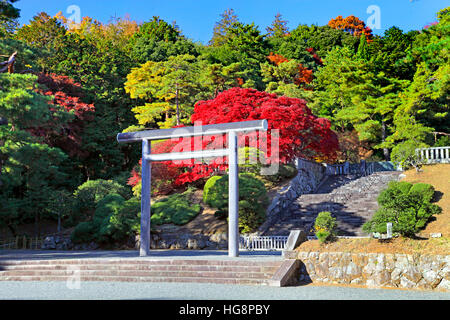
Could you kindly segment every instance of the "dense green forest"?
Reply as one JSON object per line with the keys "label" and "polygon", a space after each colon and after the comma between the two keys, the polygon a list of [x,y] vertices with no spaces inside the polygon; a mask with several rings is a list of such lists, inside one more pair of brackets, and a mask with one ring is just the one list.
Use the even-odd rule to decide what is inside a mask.
{"label": "dense green forest", "polygon": [[[280,14],[276,15],[272,25],[263,31],[253,23],[244,22],[230,9],[219,15],[212,38],[206,46],[188,39],[179,27],[155,16],[141,25],[129,18],[116,18],[105,24],[87,16],[78,24],[70,23],[61,13],[53,17],[42,11],[24,26],[18,25],[19,12],[14,6],[14,1],[0,1],[0,225],[14,232],[17,225],[61,217],[69,227],[93,214],[85,203],[98,204],[99,195],[115,192],[110,203],[126,202],[127,207],[139,208],[129,185],[137,185],[140,148],[132,145],[118,145],[116,135],[120,132],[192,124],[194,114],[202,112],[205,119],[213,103],[199,105],[198,101],[217,101],[214,108],[226,97],[244,108],[247,102],[239,95],[248,94],[256,100],[272,99],[281,103],[304,104],[295,109],[318,119],[327,119],[339,143],[334,156],[326,155],[317,148],[315,153],[292,153],[320,161],[401,160],[421,146],[450,145],[449,86],[450,65],[448,59],[450,18],[449,7],[436,13],[436,22],[420,30],[405,32],[392,25],[382,36],[375,35],[358,17],[331,17],[327,26],[300,25],[290,31]],[[171,181],[191,171],[189,167],[181,168],[154,166],[155,192],[172,193]],[[115,227],[128,218],[123,209],[116,211]],[[331,133],[317,129],[324,141],[331,141]],[[196,184],[198,179],[186,179],[180,185]],[[284,118],[279,125],[289,127],[290,118]],[[211,174],[201,175],[203,183]],[[306,137],[305,133],[298,129],[299,136]]]}

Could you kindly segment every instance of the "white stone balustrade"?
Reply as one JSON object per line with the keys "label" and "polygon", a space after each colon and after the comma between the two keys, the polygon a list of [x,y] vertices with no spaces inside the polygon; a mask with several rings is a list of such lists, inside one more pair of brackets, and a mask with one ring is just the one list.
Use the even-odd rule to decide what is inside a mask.
{"label": "white stone balustrade", "polygon": [[421,159],[425,161],[424,162],[428,164],[439,163],[450,163],[450,146],[445,146],[447,147],[442,147],[422,148],[416,149],[416,152]]}
{"label": "white stone balustrade", "polygon": [[240,249],[249,250],[261,250],[276,251],[280,251],[284,249],[288,240],[288,236],[241,236],[239,241]]}

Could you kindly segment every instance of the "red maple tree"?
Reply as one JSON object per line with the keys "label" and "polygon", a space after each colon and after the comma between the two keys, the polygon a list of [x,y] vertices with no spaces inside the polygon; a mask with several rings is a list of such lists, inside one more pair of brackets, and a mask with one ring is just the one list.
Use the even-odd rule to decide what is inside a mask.
{"label": "red maple tree", "polygon": [[54,106],[62,106],[66,111],[75,113],[75,118],[65,125],[61,126],[56,119],[51,120],[48,124],[42,127],[27,129],[30,133],[43,139],[45,143],[53,147],[57,147],[67,152],[70,156],[87,157],[87,152],[82,150],[82,145],[81,134],[86,122],[93,119],[95,108],[93,104],[89,104],[82,101],[83,95],[83,91],[81,85],[68,77],[51,74],[37,73],[38,78],[37,82],[42,85],[36,90],[40,94],[53,97],[49,102],[49,107],[50,111],[55,111]]}
{"label": "red maple tree", "polygon": [[[287,97],[260,91],[253,89],[233,88],[219,94],[214,100],[200,101],[195,105],[194,112],[191,118],[191,123],[200,122],[204,125],[208,124],[267,119],[268,123],[268,138],[270,146],[271,130],[275,129],[279,130],[279,149],[280,161],[284,163],[291,161],[296,157],[311,158],[318,156],[333,159],[339,146],[336,134],[330,129],[331,123],[326,119],[316,117],[306,105],[305,100]],[[262,150],[270,158],[270,150]]]}
{"label": "red maple tree", "polygon": [[[236,87],[220,93],[215,99],[204,101],[199,101],[196,105],[190,121],[196,125],[202,125],[266,119],[268,123],[267,143],[259,141],[259,148],[266,156],[266,163],[276,162],[287,163],[298,157],[331,161],[335,159],[339,148],[337,136],[330,128],[331,124],[327,119],[316,117],[306,105],[304,100],[294,98],[282,97],[270,93]],[[223,158],[217,158],[208,163],[199,163],[195,160],[184,161],[180,163],[166,162],[167,168],[177,168],[179,175],[173,179],[173,186],[184,185],[210,176],[218,172],[226,170],[227,165]],[[160,143],[160,149],[151,151],[156,153],[172,151],[177,152],[205,149],[220,149],[227,146],[226,136],[221,135],[199,137],[170,140]],[[271,149],[273,140],[272,135],[274,129],[278,130],[279,157],[275,158]],[[249,146],[248,136],[240,135],[239,140],[239,147]],[[129,182],[133,186],[141,180],[136,170]]]}

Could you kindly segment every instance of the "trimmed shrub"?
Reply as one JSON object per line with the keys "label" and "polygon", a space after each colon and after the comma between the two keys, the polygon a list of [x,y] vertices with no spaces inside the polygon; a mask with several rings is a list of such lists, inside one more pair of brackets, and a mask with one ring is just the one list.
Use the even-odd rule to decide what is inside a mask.
{"label": "trimmed shrub", "polygon": [[200,212],[201,208],[199,204],[192,204],[190,201],[193,191],[189,189],[185,192],[180,194],[174,194],[167,197],[154,203],[151,208],[152,214],[151,219],[151,223],[157,225],[172,223],[178,225],[183,225],[187,223],[197,216]]}
{"label": "trimmed shrub", "polygon": [[71,235],[71,238],[72,242],[77,244],[90,242],[94,240],[94,235],[95,231],[94,226],[92,222],[83,222],[79,224],[75,227],[75,228]]}
{"label": "trimmed shrub", "polygon": [[321,243],[323,243],[334,240],[336,233],[336,226],[337,228],[336,218],[332,217],[331,213],[324,211],[325,212],[320,212],[316,218],[314,226],[314,231],[316,236]]}
{"label": "trimmed shrub", "polygon": [[[241,232],[246,233],[255,230],[258,226],[264,222],[265,216],[265,208],[268,204],[267,192],[264,183],[258,179],[254,174],[248,173],[241,173],[239,176],[239,228]],[[211,207],[219,209],[216,213],[217,217],[228,217],[228,175],[222,176],[213,176],[206,182],[203,193],[203,201]]]}
{"label": "trimmed shrub", "polygon": [[113,193],[108,195],[104,198],[98,202],[93,219],[94,221],[96,220],[101,221],[115,212],[117,212],[122,206],[125,201],[125,199],[120,195],[116,193]]}
{"label": "trimmed shrub", "polygon": [[217,193],[217,188],[216,184],[217,184],[219,180],[223,178],[222,176],[214,176],[210,178],[209,178],[205,184],[204,186],[203,193],[203,202],[214,208],[220,208],[224,207],[224,203],[227,202],[223,199],[223,195],[218,192]]}
{"label": "trimmed shrub", "polygon": [[108,242],[107,233],[103,232],[109,221],[112,216],[120,211],[123,206],[125,199],[121,196],[117,194],[110,194],[98,202],[93,219],[92,218],[93,228],[95,231],[94,237],[97,241],[101,243]]}
{"label": "trimmed shrub", "polygon": [[435,191],[433,186],[429,184],[423,183],[416,183],[409,189],[409,193],[416,196],[421,197],[423,201],[426,201],[431,202],[433,198]]}
{"label": "trimmed shrub", "polygon": [[93,216],[98,203],[109,194],[117,194],[126,199],[130,196],[130,191],[125,187],[111,180],[104,180],[100,179],[98,180],[91,180],[80,185],[74,193],[74,197],[71,217],[67,220],[67,226],[75,225],[79,221],[88,219]]}
{"label": "trimmed shrub", "polygon": [[113,208],[112,213],[103,220],[97,233],[97,238],[99,242],[105,242],[109,243],[116,242],[121,242],[127,240],[132,234],[139,234],[140,230],[140,200],[136,198],[133,198],[121,203],[120,207]]}
{"label": "trimmed shrub", "polygon": [[379,195],[378,200],[380,207],[370,221],[363,225],[363,230],[368,233],[374,232],[381,233],[387,233],[387,222],[392,223],[392,228],[393,232],[409,237],[413,237],[418,231],[424,227],[429,219],[432,215],[441,213],[442,209],[435,204],[431,203],[434,194],[434,190],[433,186],[423,183],[413,184],[406,182],[391,182],[388,187]]}
{"label": "trimmed shrub", "polygon": [[388,188],[382,191],[379,195],[377,199],[379,205],[388,207],[396,205],[396,204],[400,198],[406,196],[411,188],[412,184],[408,182],[402,181],[400,182],[396,181],[392,181],[388,184]]}
{"label": "trimmed shrub", "polygon": [[99,201],[92,220],[78,224],[71,236],[73,243],[82,243],[94,241],[100,244],[111,244],[115,242],[120,242],[128,239],[131,234],[139,233],[140,200],[135,198],[126,201],[123,197],[117,194],[111,194]]}

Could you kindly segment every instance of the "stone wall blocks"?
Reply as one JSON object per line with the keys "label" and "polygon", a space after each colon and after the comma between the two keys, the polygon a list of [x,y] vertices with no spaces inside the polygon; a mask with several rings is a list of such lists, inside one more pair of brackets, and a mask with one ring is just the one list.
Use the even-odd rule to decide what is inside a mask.
{"label": "stone wall blocks", "polygon": [[317,252],[309,252],[308,257],[309,260],[318,260],[319,256],[319,253]]}
{"label": "stone wall blocks", "polygon": [[412,288],[416,287],[416,283],[410,280],[406,277],[401,277],[400,282],[400,286],[403,288]]}
{"label": "stone wall blocks", "polygon": [[386,286],[390,284],[391,280],[391,273],[390,273],[386,270],[376,272],[374,276],[375,282],[378,286]]}
{"label": "stone wall blocks", "polygon": [[329,258],[329,254],[326,252],[320,254],[318,260],[319,258],[319,263],[326,263],[327,267],[328,266]]}
{"label": "stone wall blocks", "polygon": [[297,252],[296,258],[301,260],[304,264],[300,271],[305,277],[309,277],[314,282],[326,282],[346,284],[354,284],[365,285],[369,287],[383,287],[416,288],[431,290],[437,290],[450,291],[450,267],[447,256],[428,255],[420,256],[422,255],[370,253],[317,252]]}
{"label": "stone wall blocks", "polygon": [[400,285],[401,276],[402,274],[402,270],[398,268],[395,268],[391,273],[391,283],[396,287]]}
{"label": "stone wall blocks", "polygon": [[443,277],[439,275],[439,273],[432,270],[427,271],[423,272],[423,278],[422,280],[432,288],[434,288],[441,282],[442,278]]}
{"label": "stone wall blocks", "polygon": [[442,280],[436,288],[440,290],[449,291],[450,291],[450,280],[446,279],[442,279]]}
{"label": "stone wall blocks", "polygon": [[402,278],[405,278],[416,284],[422,279],[422,275],[414,265],[409,265],[402,273]]}

